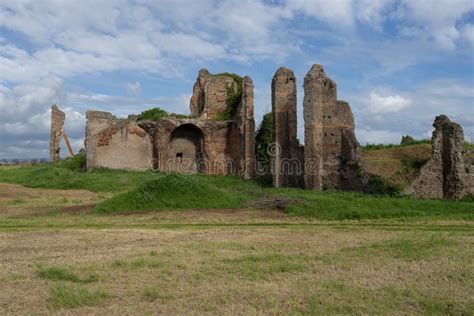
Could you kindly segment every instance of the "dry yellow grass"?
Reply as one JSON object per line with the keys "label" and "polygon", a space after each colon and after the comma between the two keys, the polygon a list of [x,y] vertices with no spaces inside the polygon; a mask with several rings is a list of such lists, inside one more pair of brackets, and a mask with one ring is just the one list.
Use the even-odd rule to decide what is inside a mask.
{"label": "dry yellow grass", "polygon": [[[470,222],[427,222],[390,224],[377,221],[319,222],[305,218],[292,217],[277,211],[248,209],[242,210],[186,211],[120,216],[96,216],[72,212],[68,209],[61,214],[51,213],[55,209],[92,203],[101,197],[85,192],[24,189],[16,186],[1,185],[0,220],[6,216],[32,226],[16,231],[0,230],[0,281],[3,289],[0,293],[0,314],[128,315],[159,314],[203,315],[210,314],[339,314],[343,313],[382,314],[468,314],[473,311],[474,253],[474,231]],[[77,275],[79,280],[93,280],[87,284],[38,276],[38,267],[57,268]],[[45,204],[41,212],[31,213],[38,200]],[[8,202],[20,198],[24,203],[12,205]],[[106,224],[110,225],[110,229],[95,229]],[[68,194],[68,203],[59,199]],[[58,294],[65,294],[64,300],[58,300]],[[13,208],[5,212],[5,205]],[[69,305],[71,294],[75,300]],[[77,198],[79,203],[69,203]]]}

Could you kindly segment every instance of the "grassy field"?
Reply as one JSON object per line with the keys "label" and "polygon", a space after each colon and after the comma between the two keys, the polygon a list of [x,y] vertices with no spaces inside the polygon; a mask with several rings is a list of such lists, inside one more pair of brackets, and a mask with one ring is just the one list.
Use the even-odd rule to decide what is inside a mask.
{"label": "grassy field", "polygon": [[378,196],[338,192],[315,192],[292,189],[272,189],[260,187],[255,183],[230,177],[188,176],[101,170],[84,173],[68,164],[24,167],[0,167],[0,281],[4,290],[0,291],[0,314],[293,314],[432,314],[470,315],[474,309],[474,224],[474,203],[418,200],[400,196]]}

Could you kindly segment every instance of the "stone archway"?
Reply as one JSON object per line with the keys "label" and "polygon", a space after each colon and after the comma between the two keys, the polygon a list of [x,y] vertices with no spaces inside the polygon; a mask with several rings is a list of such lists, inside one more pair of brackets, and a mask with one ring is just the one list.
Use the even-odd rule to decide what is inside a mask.
{"label": "stone archway", "polygon": [[184,173],[198,173],[202,172],[203,146],[203,133],[199,128],[192,124],[185,124],[178,127],[172,132],[171,137],[169,151],[170,159],[168,163],[168,167],[169,171]]}

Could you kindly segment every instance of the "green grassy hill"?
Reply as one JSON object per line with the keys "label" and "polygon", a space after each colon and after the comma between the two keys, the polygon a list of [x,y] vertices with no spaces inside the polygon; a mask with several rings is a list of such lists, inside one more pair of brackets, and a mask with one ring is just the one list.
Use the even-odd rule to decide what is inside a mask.
{"label": "green grassy hill", "polygon": [[[428,141],[418,141],[411,145],[369,145],[362,147],[363,167],[365,171],[379,176],[384,180],[393,185],[404,188],[416,178],[419,174],[420,168],[431,158],[431,143]],[[474,159],[474,145],[466,142],[465,147],[470,153],[468,157]]]}
{"label": "green grassy hill", "polygon": [[406,146],[391,146],[375,148],[369,147],[364,147],[362,151],[363,163],[364,170],[368,172],[379,176],[393,184],[405,187],[418,176],[420,168],[428,161],[431,155],[431,144],[416,144],[418,145]]}
{"label": "green grassy hill", "polygon": [[[459,219],[470,220],[474,219],[474,203],[466,201],[419,200],[404,196],[373,195],[351,192],[326,191],[322,192],[297,189],[277,189],[263,187],[253,181],[244,181],[234,177],[227,176],[187,175],[109,170],[96,170],[89,172],[81,171],[77,161],[72,160],[54,164],[46,164],[18,167],[0,167],[0,182],[20,184],[32,188],[63,189],[82,189],[103,193],[106,198],[91,210],[95,213],[129,213],[169,210],[210,209],[239,209],[251,207],[272,208],[276,205],[290,214],[319,218],[323,220],[401,218],[418,218]],[[423,160],[429,157],[429,145],[408,146],[410,147],[373,149],[364,152],[367,170],[390,181],[404,183],[415,176]]]}

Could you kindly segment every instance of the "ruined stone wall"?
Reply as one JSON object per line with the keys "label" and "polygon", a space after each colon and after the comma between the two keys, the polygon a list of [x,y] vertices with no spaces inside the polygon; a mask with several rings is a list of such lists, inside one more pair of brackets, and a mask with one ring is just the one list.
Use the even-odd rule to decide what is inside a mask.
{"label": "ruined stone wall", "polygon": [[348,103],[337,100],[337,87],[335,82],[326,76],[323,67],[319,65],[313,65],[304,80],[305,95],[303,104],[304,108],[305,132],[305,187],[309,189],[331,189],[360,190],[361,184],[357,176],[359,166],[359,145],[355,137],[353,115]]}
{"label": "ruined stone wall", "polygon": [[237,164],[237,171],[240,176],[245,179],[249,179],[254,177],[256,160],[255,159],[255,132],[254,109],[254,88],[253,83],[250,77],[247,76],[242,79],[242,97],[234,119],[237,125],[235,125],[238,135],[238,143],[234,143],[232,139],[230,139],[229,146],[237,146],[238,151],[233,156]]}
{"label": "ruined stone wall", "polygon": [[198,116],[203,119],[216,119],[227,110],[227,87],[230,87],[234,92],[238,91],[236,82],[231,77],[210,74],[206,69],[201,69],[193,89],[193,93],[190,104],[190,108],[192,116]]}
{"label": "ruined stone wall", "polygon": [[273,162],[273,185],[276,187],[294,187],[298,185],[298,164],[301,166],[298,156],[297,123],[296,107],[297,103],[296,78],[292,70],[281,66],[276,72],[272,81],[272,137],[273,143],[277,145]]}
{"label": "ruined stone wall", "polygon": [[[248,77],[243,78],[241,88],[237,87],[237,82],[231,77],[209,74],[208,70],[201,70],[194,86],[190,106],[192,114],[197,117],[183,119],[172,116],[163,118],[158,121],[137,121],[137,117],[129,117],[129,119],[118,119],[110,113],[93,111],[87,112],[86,140],[87,168],[99,167],[142,170],[152,168],[166,172],[201,173],[225,175],[234,174],[246,178],[252,178],[254,174],[255,152],[254,153],[255,142],[254,100],[252,80]],[[229,88],[234,92],[241,91],[242,97],[233,117],[221,121],[223,113],[228,113],[227,94]]]}
{"label": "ruined stone wall", "polygon": [[[187,119],[165,118],[156,123],[155,143],[157,147],[157,153],[159,162],[158,169],[165,172],[174,171],[186,173],[193,173],[200,172],[208,174],[215,174],[222,175],[235,173],[231,148],[238,147],[229,145],[237,143],[231,141],[233,125],[233,121],[211,121],[195,119]],[[173,133],[178,130],[189,125],[190,136],[193,135],[191,140],[187,142],[178,153],[173,146]],[[195,151],[199,151],[199,153],[190,157],[185,154]],[[199,149],[194,145],[199,142]],[[202,135],[197,138],[196,135]]]}
{"label": "ruined stone wall", "polygon": [[50,161],[55,162],[60,160],[60,145],[59,145],[62,133],[62,131],[65,121],[65,113],[59,109],[55,104],[51,108],[51,124],[50,147]]}
{"label": "ruined stone wall", "polygon": [[86,139],[87,169],[96,168],[124,169],[135,170],[147,170],[150,166],[153,160],[153,146],[150,137],[146,131],[135,122],[125,119],[118,119],[110,113],[106,112],[92,111],[88,111],[86,115],[87,120],[86,127]]}
{"label": "ruined stone wall", "polygon": [[435,118],[434,124],[435,130],[432,137],[432,157],[422,168],[420,172],[420,176],[407,188],[406,192],[420,198],[435,198],[458,199],[465,195],[474,193],[474,178],[470,170],[469,166],[465,166],[464,147],[464,137],[462,127],[456,123],[451,122],[446,115],[441,115]]}

